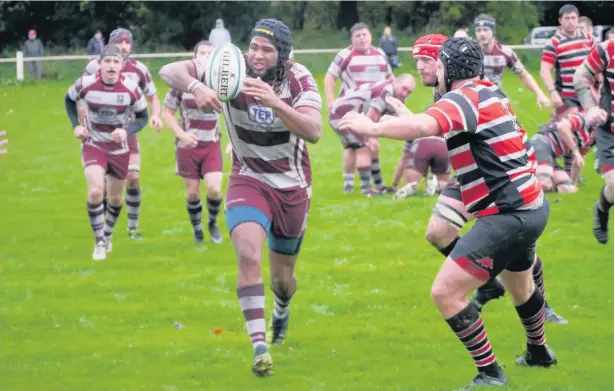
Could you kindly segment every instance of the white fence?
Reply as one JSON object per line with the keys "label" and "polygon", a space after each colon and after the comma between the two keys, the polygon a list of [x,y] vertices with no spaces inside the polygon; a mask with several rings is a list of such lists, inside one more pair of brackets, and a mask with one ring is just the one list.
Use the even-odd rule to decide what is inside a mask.
{"label": "white fence", "polygon": [[[95,55],[69,55],[55,56],[33,57],[24,57],[23,52],[18,51],[15,58],[0,58],[0,63],[16,63],[16,76],[18,80],[24,80],[24,62],[33,61],[52,61],[75,60],[89,60],[98,56]],[[192,57],[194,52],[177,52],[173,53],[157,53],[135,54],[131,57],[138,58],[151,58]],[[293,54],[310,54],[333,53],[338,53],[342,48],[337,49],[301,49],[293,50]],[[542,45],[507,45],[513,49],[543,49]],[[408,52],[412,51],[413,47],[403,47],[398,49],[401,52]]]}

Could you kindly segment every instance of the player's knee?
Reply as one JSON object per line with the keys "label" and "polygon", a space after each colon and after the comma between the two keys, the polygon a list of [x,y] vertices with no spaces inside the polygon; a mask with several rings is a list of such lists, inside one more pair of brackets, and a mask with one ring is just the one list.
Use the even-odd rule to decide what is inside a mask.
{"label": "player's knee", "polygon": [[88,200],[93,203],[99,203],[103,201],[103,190],[102,186],[91,186],[88,191]]}
{"label": "player's knee", "polygon": [[200,194],[198,190],[190,189],[188,190],[187,191],[186,196],[188,201],[196,201],[200,200]]}
{"label": "player's knee", "polygon": [[451,293],[449,288],[444,284],[440,282],[437,277],[432,285],[431,290],[431,295],[432,299],[437,306],[440,307],[444,306],[446,303],[452,299]]}
{"label": "player's knee", "polygon": [[222,194],[221,191],[219,184],[218,186],[213,186],[211,185],[207,187],[207,194],[208,198],[214,199],[218,200],[222,198]]}
{"label": "player's knee", "polygon": [[292,277],[292,276],[288,279],[283,279],[276,277],[271,277],[271,290],[276,293],[280,296],[285,297],[289,297],[293,295],[295,291],[296,283]]}
{"label": "player's knee", "polygon": [[127,177],[127,187],[130,188],[138,188],[139,186],[139,173],[136,171],[129,171]]}
{"label": "player's knee", "polygon": [[[453,223],[448,221],[441,217],[433,215],[429,222],[425,237],[428,242],[438,249],[448,246],[457,235],[460,229],[452,226]],[[455,223],[458,224],[463,223],[460,221]]]}
{"label": "player's knee", "polygon": [[109,193],[107,196],[108,203],[111,205],[116,206],[122,205],[122,197],[121,193],[117,194],[113,194]]}

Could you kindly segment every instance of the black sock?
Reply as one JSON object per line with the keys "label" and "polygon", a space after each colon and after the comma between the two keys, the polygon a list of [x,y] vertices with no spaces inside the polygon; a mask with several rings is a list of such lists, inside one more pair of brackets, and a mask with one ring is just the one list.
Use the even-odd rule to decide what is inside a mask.
{"label": "black sock", "polygon": [[380,188],[383,187],[383,183],[382,179],[380,166],[379,159],[373,159],[371,165],[371,175],[375,184],[376,188]]}
{"label": "black sock", "polygon": [[458,235],[449,245],[444,248],[438,248],[439,251],[446,257],[448,257],[454,248],[457,242],[458,242],[460,238]]}
{"label": "black sock", "polygon": [[190,220],[195,234],[198,232],[202,232],[202,205],[201,200],[196,200],[192,201],[188,199],[186,205]]}
{"label": "black sock", "polygon": [[526,332],[526,340],[528,349],[534,349],[538,346],[544,346],[546,342],[544,323],[545,319],[545,302],[544,298],[538,289],[535,289],[534,292],[526,302],[516,307],[517,312]]}
{"label": "black sock", "polygon": [[493,352],[480,314],[474,305],[469,304],[461,312],[446,320],[449,325],[456,335],[464,345],[474,360],[479,372],[483,372],[494,377],[498,377],[500,373],[500,369]]}
{"label": "black sock", "polygon": [[222,201],[222,199],[214,199],[207,197],[207,202],[206,200],[208,212],[208,222],[210,226],[214,224],[215,224],[220,208]]}

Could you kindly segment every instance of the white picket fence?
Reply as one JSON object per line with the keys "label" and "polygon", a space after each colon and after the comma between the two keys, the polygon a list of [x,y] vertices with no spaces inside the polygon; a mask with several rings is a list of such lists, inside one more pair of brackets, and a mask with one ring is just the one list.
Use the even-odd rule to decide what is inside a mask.
{"label": "white picket fence", "polygon": [[[16,76],[18,80],[24,80],[24,62],[33,61],[57,61],[80,60],[89,60],[96,57],[95,55],[67,55],[55,56],[33,57],[24,57],[22,52],[19,50],[14,58],[0,58],[0,63],[16,63]],[[138,58],[168,58],[189,57],[193,57],[193,52],[176,52],[174,53],[157,53],[135,54],[131,57]],[[301,49],[293,50],[293,54],[309,54],[338,53],[342,48],[336,49]],[[536,45],[508,45],[513,49],[542,49],[544,46]],[[408,52],[412,51],[413,47],[403,47],[398,49],[401,52]]]}

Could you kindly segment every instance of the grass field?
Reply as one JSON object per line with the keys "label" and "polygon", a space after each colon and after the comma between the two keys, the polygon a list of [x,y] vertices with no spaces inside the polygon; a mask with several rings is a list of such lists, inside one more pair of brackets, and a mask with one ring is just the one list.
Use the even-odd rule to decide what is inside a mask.
{"label": "grass field", "polygon": [[[429,296],[431,282],[442,262],[442,256],[425,242],[424,233],[435,199],[419,197],[403,201],[364,198],[357,194],[341,194],[341,145],[327,125],[320,143],[309,148],[313,164],[314,192],[309,228],[298,265],[299,291],[292,303],[292,320],[286,344],[272,349],[276,372],[272,378],[256,379],[250,372],[252,350],[235,294],[236,262],[228,235],[222,245],[194,246],[180,179],[174,176],[174,149],[171,133],[144,129],[141,134],[143,199],[141,225],[145,240],[139,243],[127,239],[125,209],[116,227],[115,248],[105,262],[91,263],[93,241],[85,209],[86,189],[81,167],[79,143],[74,139],[62,103],[69,80],[0,88],[0,127],[9,131],[9,154],[0,158],[0,390],[323,390],[444,390],[464,386],[476,373],[471,359],[442,319]],[[598,245],[591,233],[591,209],[603,180],[592,169],[594,156],[590,153],[584,173],[586,181],[577,195],[549,195],[553,208],[547,229],[538,246],[545,265],[547,296],[553,307],[571,322],[565,326],[547,325],[547,339],[561,362],[555,369],[541,370],[516,368],[513,358],[524,349],[524,332],[508,297],[488,305],[483,316],[498,360],[505,366],[511,390],[613,390],[613,247]],[[550,114],[536,108],[532,93],[519,90],[519,79],[508,74],[503,84],[522,123],[531,134]],[[388,183],[401,149],[401,142],[381,141],[381,158]],[[409,99],[409,106],[418,112],[430,103],[430,90],[421,87]],[[267,319],[273,304],[268,292]],[[167,90],[158,82],[161,94]]]}

